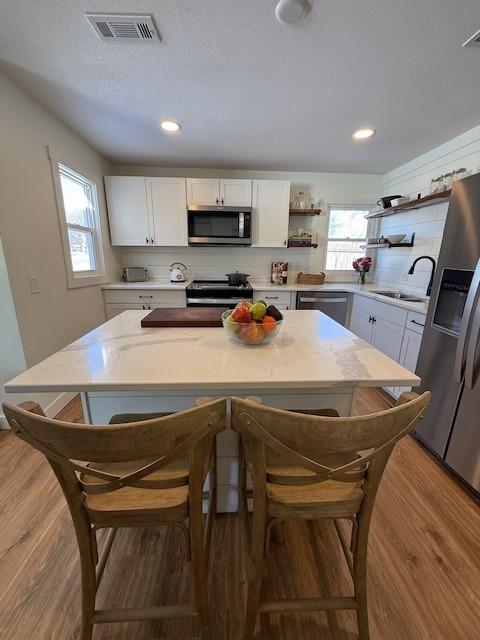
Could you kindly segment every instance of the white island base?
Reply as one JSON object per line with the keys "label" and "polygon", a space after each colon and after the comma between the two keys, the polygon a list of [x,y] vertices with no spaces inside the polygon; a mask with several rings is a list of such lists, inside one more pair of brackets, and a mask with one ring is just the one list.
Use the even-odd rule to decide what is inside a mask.
{"label": "white island base", "polygon": [[[232,396],[244,397],[254,395],[260,398],[265,405],[287,409],[336,409],[340,415],[350,415],[354,396],[354,387],[344,387],[337,389],[308,389],[303,391],[298,389],[260,390],[247,393],[243,390],[229,390],[228,395],[219,393],[217,389],[200,389],[194,394],[186,393],[174,395],[170,393],[148,392],[141,393],[133,392],[90,392],[81,394],[85,418],[90,424],[106,424],[114,414],[126,413],[174,412],[193,407],[197,398],[207,396],[215,399]],[[228,409],[228,429],[217,436],[217,512],[234,512],[238,511],[239,450],[238,435],[231,430],[229,422],[230,411]]]}

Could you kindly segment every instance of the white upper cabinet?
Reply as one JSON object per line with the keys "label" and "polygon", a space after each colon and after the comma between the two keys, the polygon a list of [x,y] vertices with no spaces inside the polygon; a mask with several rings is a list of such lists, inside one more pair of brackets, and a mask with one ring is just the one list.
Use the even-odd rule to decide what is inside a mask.
{"label": "white upper cabinet", "polygon": [[146,177],[118,176],[105,176],[105,185],[112,246],[138,246],[151,244],[153,231],[150,227],[149,220],[149,210],[147,200]]}
{"label": "white upper cabinet", "polygon": [[220,182],[220,204],[224,206],[241,206],[250,207],[252,202],[252,180],[234,179],[222,179]]}
{"label": "white upper cabinet", "polygon": [[154,245],[159,246],[188,246],[187,216],[186,207],[186,189],[185,178],[146,178],[148,200]]}
{"label": "white upper cabinet", "polygon": [[204,205],[237,206],[251,206],[252,194],[252,180],[234,179],[187,178],[187,198],[188,204]]}
{"label": "white upper cabinet", "polygon": [[252,190],[252,246],[259,247],[287,247],[288,237],[289,217],[290,181],[264,180],[254,180]]}
{"label": "white upper cabinet", "polygon": [[188,204],[207,205],[211,205],[220,204],[220,181],[215,178],[211,179],[199,178],[187,178],[187,198]]}

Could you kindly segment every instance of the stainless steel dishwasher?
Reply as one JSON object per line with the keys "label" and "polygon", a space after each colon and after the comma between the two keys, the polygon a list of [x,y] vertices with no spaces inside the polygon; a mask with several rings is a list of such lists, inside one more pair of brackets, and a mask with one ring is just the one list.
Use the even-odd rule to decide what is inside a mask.
{"label": "stainless steel dishwasher", "polygon": [[298,310],[313,309],[321,311],[345,327],[346,322],[348,305],[348,294],[343,292],[320,292],[316,291],[302,292],[297,292],[297,303],[296,307]]}

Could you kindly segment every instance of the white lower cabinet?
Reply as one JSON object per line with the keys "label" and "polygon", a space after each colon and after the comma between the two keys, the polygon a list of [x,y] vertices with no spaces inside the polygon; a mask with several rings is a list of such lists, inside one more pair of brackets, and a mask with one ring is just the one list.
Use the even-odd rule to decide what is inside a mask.
{"label": "white lower cabinet", "polygon": [[142,289],[111,289],[113,290],[103,290],[107,319],[110,319],[122,312],[128,310],[151,310],[155,308],[173,308],[177,307],[181,308],[186,307],[186,296],[184,291],[177,291]]}
{"label": "white lower cabinet", "polygon": [[273,305],[280,310],[286,310],[295,308],[291,303],[291,291],[277,291],[279,292],[268,290],[254,290],[253,297],[254,302],[261,300],[265,301],[267,305]]}
{"label": "white lower cabinet", "polygon": [[[422,335],[417,332],[410,329],[406,328],[404,334],[399,363],[409,370],[415,372],[421,345]],[[403,392],[412,390],[410,387],[395,387],[392,394],[396,398],[400,396]]]}
{"label": "white lower cabinet", "polygon": [[371,314],[369,314],[362,309],[356,309],[354,304],[352,311],[350,323],[350,329],[353,333],[369,343],[371,343],[373,327],[371,320]]}
{"label": "white lower cabinet", "polygon": [[[359,295],[354,295],[350,324],[350,330],[392,359],[411,371],[415,372],[419,353],[425,316],[417,312],[412,311],[408,312],[403,308]],[[396,398],[403,392],[411,389],[402,387],[385,387],[386,391]]]}
{"label": "white lower cabinet", "polygon": [[[372,345],[397,362],[399,362],[402,345],[403,329],[398,325],[385,319],[374,317],[373,322],[373,327],[371,343]],[[385,389],[393,396],[395,387],[386,387]]]}

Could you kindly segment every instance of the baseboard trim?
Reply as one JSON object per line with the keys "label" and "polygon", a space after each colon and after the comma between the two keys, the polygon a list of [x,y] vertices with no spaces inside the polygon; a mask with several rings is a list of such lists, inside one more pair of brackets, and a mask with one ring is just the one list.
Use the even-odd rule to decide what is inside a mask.
{"label": "baseboard trim", "polygon": [[[77,395],[75,392],[64,392],[58,396],[50,403],[46,407],[42,407],[45,413],[48,417],[53,418]],[[3,413],[0,413],[0,430],[7,430],[10,428],[6,419]],[[29,397],[28,400],[34,400],[34,398]]]}

